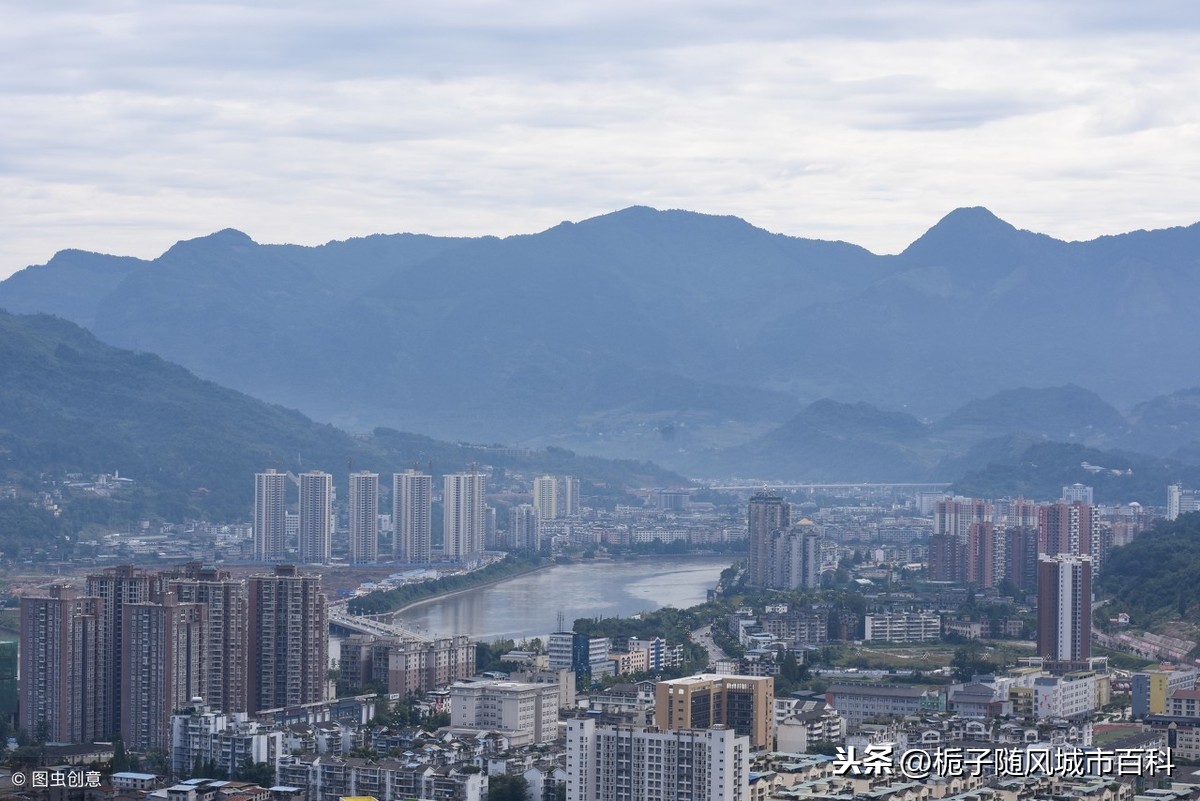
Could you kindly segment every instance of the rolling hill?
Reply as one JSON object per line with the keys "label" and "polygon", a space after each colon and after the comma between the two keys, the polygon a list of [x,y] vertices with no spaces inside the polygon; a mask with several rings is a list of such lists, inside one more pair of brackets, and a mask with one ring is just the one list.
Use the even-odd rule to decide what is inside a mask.
{"label": "rolling hill", "polygon": [[461,470],[473,463],[530,471],[553,471],[583,476],[593,485],[685,485],[687,480],[649,464],[582,457],[561,449],[519,450],[445,442],[381,427],[369,435],[353,436],[330,425],[313,422],[297,411],[266,403],[200,378],[158,356],[112,348],[72,323],[46,315],[22,316],[0,312],[0,477],[16,486],[41,487],[45,477],[118,471],[135,482],[146,513],[178,520],[187,515],[217,519],[247,520],[253,497],[253,474],[268,467],[297,471],[316,467],[333,473],[340,486],[350,466],[384,473],[419,465],[437,474]]}

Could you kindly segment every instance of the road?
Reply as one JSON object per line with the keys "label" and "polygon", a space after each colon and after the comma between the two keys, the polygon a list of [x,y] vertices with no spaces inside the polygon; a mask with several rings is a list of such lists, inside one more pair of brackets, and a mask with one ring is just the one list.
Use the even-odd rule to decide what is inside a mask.
{"label": "road", "polygon": [[719,660],[728,658],[728,656],[715,642],[712,638],[711,624],[700,628],[691,632],[690,636],[692,640],[705,648],[708,653],[710,666]]}

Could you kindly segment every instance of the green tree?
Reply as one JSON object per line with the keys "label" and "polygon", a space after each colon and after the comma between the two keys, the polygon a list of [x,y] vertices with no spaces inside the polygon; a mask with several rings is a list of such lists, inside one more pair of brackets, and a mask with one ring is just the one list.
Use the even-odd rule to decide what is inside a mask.
{"label": "green tree", "polygon": [[235,773],[235,780],[248,781],[265,788],[269,788],[274,785],[274,767],[268,763],[253,763],[246,759]]}
{"label": "green tree", "polygon": [[951,663],[954,680],[961,682],[970,681],[975,675],[993,672],[997,666],[982,656],[981,648],[978,642],[973,641],[955,650]]}
{"label": "green tree", "polygon": [[118,739],[114,743],[114,754],[111,763],[111,768],[113,772],[125,772],[129,770],[129,759],[122,740]]}
{"label": "green tree", "polygon": [[488,801],[530,801],[528,782],[522,775],[499,774],[488,776]]}

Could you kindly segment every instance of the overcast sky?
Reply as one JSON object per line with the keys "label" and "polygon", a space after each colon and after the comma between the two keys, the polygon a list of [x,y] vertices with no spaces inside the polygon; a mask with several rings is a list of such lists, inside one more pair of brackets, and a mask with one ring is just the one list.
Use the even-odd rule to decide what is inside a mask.
{"label": "overcast sky", "polygon": [[1200,221],[1200,4],[1193,2],[939,0],[843,2],[716,0],[568,2],[224,2],[0,1],[0,277],[69,247],[153,258],[176,241],[234,226],[261,242],[317,243],[373,233],[522,234],[638,204],[740,216],[761,227],[793,235],[852,241],[878,252],[897,252],[954,207],[983,204],[1014,225],[1070,239]]}

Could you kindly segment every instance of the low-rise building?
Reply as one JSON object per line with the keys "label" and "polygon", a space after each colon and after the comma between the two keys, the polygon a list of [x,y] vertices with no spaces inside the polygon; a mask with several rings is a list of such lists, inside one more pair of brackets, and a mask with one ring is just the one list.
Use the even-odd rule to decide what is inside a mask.
{"label": "low-rise building", "polygon": [[864,641],[904,642],[916,642],[935,641],[941,639],[941,620],[938,615],[921,612],[899,612],[867,615],[864,620],[865,626]]}
{"label": "low-rise building", "polygon": [[1131,703],[1133,717],[1139,718],[1149,715],[1161,715],[1166,713],[1167,699],[1173,693],[1180,690],[1196,690],[1200,669],[1164,664],[1155,668],[1135,672],[1131,678]]}
{"label": "low-rise building", "polygon": [[917,686],[865,684],[838,684],[830,686],[826,692],[826,702],[845,718],[849,731],[857,730],[865,721],[885,719],[917,714],[929,706],[928,693]]}

